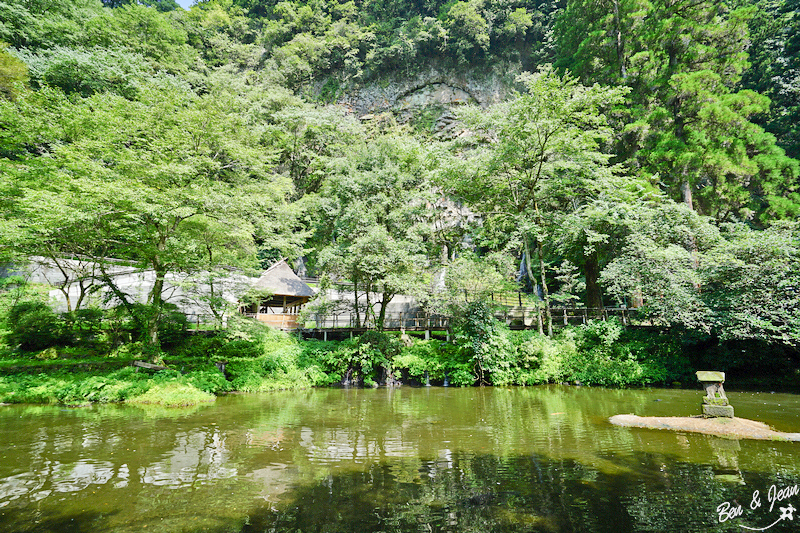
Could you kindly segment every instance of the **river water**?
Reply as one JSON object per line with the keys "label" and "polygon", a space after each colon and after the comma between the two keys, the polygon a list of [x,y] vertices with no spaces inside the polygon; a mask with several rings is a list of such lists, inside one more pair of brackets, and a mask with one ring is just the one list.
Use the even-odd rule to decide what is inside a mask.
{"label": "river water", "polygon": [[[646,416],[691,415],[700,411],[701,390],[622,390],[551,386],[527,388],[467,388],[331,389],[220,397],[214,404],[184,409],[145,408],[119,405],[72,409],[48,406],[0,406],[0,532],[383,532],[740,531],[769,527],[768,531],[800,531],[800,494],[800,443],[736,440],[687,433],[614,427],[607,422],[610,415],[628,413]],[[780,431],[800,432],[800,396],[782,394],[728,392],[738,416],[764,421]]]}

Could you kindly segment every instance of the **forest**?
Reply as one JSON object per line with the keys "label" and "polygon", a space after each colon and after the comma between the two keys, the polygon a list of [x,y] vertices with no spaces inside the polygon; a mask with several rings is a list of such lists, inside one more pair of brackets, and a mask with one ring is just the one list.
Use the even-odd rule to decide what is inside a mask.
{"label": "forest", "polygon": [[[799,0],[307,0],[200,0],[185,11],[172,0],[2,0],[0,4],[0,264],[10,268],[32,256],[75,258],[97,266],[90,285],[62,316],[49,309],[41,289],[15,276],[0,278],[5,357],[14,363],[56,346],[62,356],[119,352],[129,340],[155,362],[180,352],[242,362],[237,390],[258,389],[265,375],[308,385],[336,382],[353,372],[367,385],[394,373],[467,383],[528,384],[577,380],[599,384],[666,383],[686,377],[693,349],[721,368],[795,374],[800,363],[800,8]],[[281,258],[302,259],[322,285],[345,281],[377,298],[366,310],[380,327],[386,305],[398,294],[412,295],[431,312],[454,317],[456,343],[431,341],[402,349],[394,337],[378,333],[339,346],[296,343],[231,319],[218,338],[175,341],[182,320],[164,302],[164,280],[175,273],[206,286],[234,273],[254,274]],[[554,333],[553,306],[632,307],[654,328],[650,335],[610,322]],[[492,317],[489,294],[521,290],[546,316],[540,332],[510,333]],[[152,271],[157,278],[146,304],[132,302],[116,289],[109,270],[117,261]],[[403,107],[403,99],[421,87],[445,84],[469,96]],[[95,286],[107,287],[117,298],[100,309],[91,298]],[[0,401],[21,401],[13,379],[0,383]],[[213,293],[203,299],[213,317],[231,311]],[[397,100],[384,105],[359,95],[384,95],[399,87]],[[259,344],[257,366],[229,345],[237,342],[244,353]],[[232,387],[212,377],[211,392]]]}

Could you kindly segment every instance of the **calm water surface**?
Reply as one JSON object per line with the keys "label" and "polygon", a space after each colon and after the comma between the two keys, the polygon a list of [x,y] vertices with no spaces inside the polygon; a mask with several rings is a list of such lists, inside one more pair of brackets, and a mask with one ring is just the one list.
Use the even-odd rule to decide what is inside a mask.
{"label": "calm water surface", "polygon": [[[554,386],[530,388],[414,388],[363,390],[325,390],[222,397],[209,406],[172,410],[109,405],[77,409],[34,406],[0,406],[0,532],[377,532],[746,531],[776,524],[767,531],[800,531],[800,497],[792,488],[800,483],[800,443],[740,441],[695,434],[613,427],[606,421],[611,414],[685,415],[699,412],[700,390],[611,390]],[[728,394],[738,416],[761,420],[782,431],[800,432],[800,396],[733,392]],[[743,506],[741,514],[720,522],[719,505]],[[770,502],[771,486],[781,501]]]}

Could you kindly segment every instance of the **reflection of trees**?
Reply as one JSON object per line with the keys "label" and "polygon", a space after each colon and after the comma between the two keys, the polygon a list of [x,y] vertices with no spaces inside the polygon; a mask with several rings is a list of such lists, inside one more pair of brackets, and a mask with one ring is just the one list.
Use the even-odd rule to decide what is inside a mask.
{"label": "reflection of trees", "polygon": [[[720,502],[737,498],[745,504],[754,489],[766,491],[771,484],[791,485],[800,479],[795,443],[725,441],[715,437],[660,431],[617,428],[607,423],[608,416],[622,412],[659,415],[675,406],[666,405],[683,391],[616,391],[568,387],[539,388],[324,390],[220,398],[214,408],[160,412],[118,406],[81,410],[11,408],[1,413],[27,417],[5,435],[15,448],[5,447],[0,465],[0,532],[57,531],[34,523],[62,524],[65,515],[78,522],[74,531],[200,531],[382,531],[724,531],[713,512]],[[107,510],[103,515],[81,515],[76,509]],[[765,526],[764,514],[749,525]]]}
{"label": "reflection of trees", "polygon": [[[754,486],[768,487],[773,481],[767,476],[749,473],[750,485],[720,484],[710,466],[682,462],[663,454],[637,454],[628,461],[645,466],[648,475],[633,471],[606,473],[572,460],[553,460],[534,455],[501,458],[493,455],[454,454],[448,458],[427,462],[414,479],[399,479],[392,463],[375,463],[363,472],[344,472],[329,476],[320,481],[303,485],[286,495],[282,504],[250,514],[250,523],[242,528],[242,532],[269,531],[384,532],[546,532],[561,531],[622,533],[632,531],[670,532],[738,531],[736,523],[718,524],[715,508],[724,501],[748,501]],[[800,482],[800,476],[782,480],[788,484]]]}

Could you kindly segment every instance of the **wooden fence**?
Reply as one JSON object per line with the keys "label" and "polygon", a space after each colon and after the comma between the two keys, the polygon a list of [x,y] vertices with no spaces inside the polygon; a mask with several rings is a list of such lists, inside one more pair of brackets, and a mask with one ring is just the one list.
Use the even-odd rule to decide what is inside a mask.
{"label": "wooden fence", "polygon": [[[627,308],[579,308],[560,307],[551,309],[554,327],[584,324],[591,320],[605,320],[613,316],[619,317],[623,324],[630,324],[636,317],[636,310]],[[384,322],[384,330],[435,331],[449,330],[450,317],[420,313],[387,313]],[[356,323],[356,315],[344,313],[331,315],[315,315],[299,326],[303,329],[324,330],[360,330],[375,329],[374,321],[362,319],[360,324]],[[543,325],[546,321],[544,308],[526,307],[509,307],[495,313],[496,318],[513,329],[537,329],[540,315]]]}

